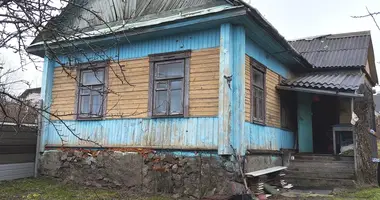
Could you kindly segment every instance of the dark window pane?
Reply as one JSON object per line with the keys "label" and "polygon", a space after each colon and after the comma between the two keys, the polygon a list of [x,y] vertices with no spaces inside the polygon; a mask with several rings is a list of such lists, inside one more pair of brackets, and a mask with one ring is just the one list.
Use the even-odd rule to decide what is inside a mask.
{"label": "dark window pane", "polygon": [[82,71],[82,80],[81,80],[83,85],[92,85],[103,84],[104,82],[104,69],[100,69],[102,70],[95,70],[97,71],[91,70]]}
{"label": "dark window pane", "polygon": [[156,66],[155,71],[156,69],[156,77],[159,78],[181,77],[185,76],[184,75],[184,62],[182,61],[176,61],[174,62],[167,62],[157,63]]}
{"label": "dark window pane", "polygon": [[255,69],[251,69],[253,70],[253,81],[252,81],[254,86],[256,86],[260,88],[264,88],[264,73],[259,71]]}
{"label": "dark window pane", "polygon": [[256,87],[253,87],[252,90],[252,111],[253,118],[258,121],[264,121],[265,115],[264,104],[265,106],[264,97],[264,90],[261,89]]}
{"label": "dark window pane", "polygon": [[156,97],[155,108],[154,108],[156,112],[154,113],[161,114],[166,114],[167,108],[167,102],[168,104],[167,97],[167,91],[156,91]]}
{"label": "dark window pane", "polygon": [[262,98],[258,98],[258,120],[262,121],[264,118],[264,111],[263,104],[263,100]]}
{"label": "dark window pane", "polygon": [[93,95],[92,98],[92,112],[91,114],[95,115],[99,115],[101,114],[102,100],[101,95]]}
{"label": "dark window pane", "polygon": [[81,96],[80,107],[80,113],[83,114],[89,114],[90,112],[90,96]]}
{"label": "dark window pane", "polygon": [[182,113],[182,90],[173,90],[171,91],[170,108],[170,113],[172,114],[176,114]]}
{"label": "dark window pane", "polygon": [[254,96],[252,103],[252,110],[253,112],[252,113],[254,118],[257,118],[257,113],[256,115],[257,107],[257,102],[256,104],[257,101],[255,97]]}

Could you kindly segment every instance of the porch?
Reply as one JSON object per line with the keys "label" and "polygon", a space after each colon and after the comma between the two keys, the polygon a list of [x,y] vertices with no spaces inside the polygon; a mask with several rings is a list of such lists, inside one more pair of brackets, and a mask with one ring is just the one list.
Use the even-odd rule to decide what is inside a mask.
{"label": "porch", "polygon": [[[361,134],[370,141],[372,157],[377,158],[376,131],[374,108],[372,87],[366,79],[366,75],[360,71],[350,71],[332,71],[309,73],[291,80],[282,81],[277,87],[280,93],[282,112],[283,118],[291,119],[293,117],[287,113],[295,113],[294,122],[290,122],[291,126],[297,134],[296,139],[298,153],[308,153],[332,155],[340,155],[348,148],[357,147],[357,134]],[[358,122],[362,125],[362,129],[356,131],[361,133],[355,133],[355,128]],[[296,106],[290,104],[285,100],[292,96],[291,104],[297,101]],[[353,151],[347,155],[355,156]]]}
{"label": "porch", "polygon": [[321,188],[347,187],[354,186],[357,181],[361,181],[375,175],[372,173],[375,169],[371,158],[377,158],[377,148],[375,131],[375,120],[372,87],[368,83],[364,74],[359,71],[334,72],[328,71],[327,72],[311,73],[294,79],[281,82],[277,87],[280,92],[281,99],[286,99],[290,96],[296,97],[293,103],[297,102],[293,109],[289,111],[297,114],[294,124],[296,128],[296,154],[292,158],[288,170],[289,179],[295,186],[302,187]]}

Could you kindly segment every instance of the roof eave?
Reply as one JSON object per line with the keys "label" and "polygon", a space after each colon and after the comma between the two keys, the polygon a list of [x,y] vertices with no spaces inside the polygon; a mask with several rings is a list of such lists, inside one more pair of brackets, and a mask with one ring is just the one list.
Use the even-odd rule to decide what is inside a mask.
{"label": "roof eave", "polygon": [[300,92],[309,93],[326,95],[335,96],[347,97],[356,98],[361,98],[365,96],[362,94],[356,94],[355,91],[349,91],[351,92],[346,91],[332,90],[325,89],[321,89],[305,88],[301,87],[287,86],[278,85],[277,84],[276,89],[281,90],[285,90],[289,91]]}
{"label": "roof eave", "polygon": [[370,41],[368,49],[368,54],[367,52],[368,59],[370,66],[371,75],[369,79],[374,83],[374,85],[378,84],[379,83],[378,78],[376,66],[376,63],[375,58],[373,45],[372,41],[372,37],[370,34]]}

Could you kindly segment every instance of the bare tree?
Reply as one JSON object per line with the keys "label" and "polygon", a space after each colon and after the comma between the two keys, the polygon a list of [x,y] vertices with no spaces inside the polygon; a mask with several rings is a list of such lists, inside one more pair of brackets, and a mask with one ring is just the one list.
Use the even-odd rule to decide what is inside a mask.
{"label": "bare tree", "polygon": [[380,27],[377,21],[376,16],[380,16],[380,12],[371,12],[367,6],[366,9],[368,14],[364,15],[354,16],[351,17],[356,18],[368,18],[368,17],[372,18],[377,28],[380,32]]}
{"label": "bare tree", "polygon": [[[121,39],[128,42],[128,38],[116,34],[117,30],[108,23],[121,20],[127,20],[133,13],[126,14],[121,16],[117,15],[111,19],[104,19],[99,11],[93,4],[97,1],[84,0],[2,0],[0,3],[0,48],[8,50],[18,54],[20,58],[20,67],[11,69],[5,72],[4,75],[9,75],[23,69],[27,66],[33,65],[38,69],[41,64],[41,59],[27,53],[28,45],[33,41],[34,44],[38,43],[44,46],[47,57],[60,65],[64,73],[80,85],[78,78],[73,73],[72,69],[78,62],[86,63],[96,72],[95,64],[100,61],[108,61],[113,63],[108,72],[113,73],[121,83],[129,87],[134,87],[127,79],[123,65],[120,64],[119,55],[108,55],[107,50],[111,48],[117,48]],[[99,144],[87,138],[83,138],[61,119],[63,116],[53,110],[50,110],[50,105],[46,104],[41,108],[30,104],[19,97],[10,90],[12,84],[21,83],[28,84],[26,80],[8,81],[0,78],[0,96],[7,100],[2,103],[11,101],[23,107],[27,107],[35,113],[43,116],[45,120],[50,122],[53,119],[61,123],[76,137],[80,140]],[[106,34],[114,38],[112,44],[107,44],[107,47],[92,44],[88,42],[87,38]],[[120,95],[108,88],[102,90],[96,90],[102,95],[111,94]],[[7,105],[0,105],[3,109],[3,114],[7,117],[11,117],[6,110]],[[136,109],[136,112],[128,115],[121,113],[120,117],[139,114]],[[12,121],[21,126],[22,122],[16,118]],[[95,62],[90,55],[96,55],[99,59]],[[76,115],[79,113],[65,113],[65,115]],[[60,135],[59,130],[53,123],[58,135]],[[63,136],[61,137],[62,143],[64,142]],[[114,6],[116,14],[116,6]],[[61,60],[65,58],[68,60]]]}

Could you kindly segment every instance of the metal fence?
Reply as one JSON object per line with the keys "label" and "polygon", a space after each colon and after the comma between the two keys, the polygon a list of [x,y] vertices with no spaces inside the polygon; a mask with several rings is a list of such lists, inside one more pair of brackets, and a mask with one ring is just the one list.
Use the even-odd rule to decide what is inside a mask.
{"label": "metal fence", "polygon": [[37,126],[28,126],[18,127],[15,125],[7,125],[0,128],[0,181],[7,180],[30,177],[34,175],[34,167],[37,138]]}

